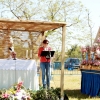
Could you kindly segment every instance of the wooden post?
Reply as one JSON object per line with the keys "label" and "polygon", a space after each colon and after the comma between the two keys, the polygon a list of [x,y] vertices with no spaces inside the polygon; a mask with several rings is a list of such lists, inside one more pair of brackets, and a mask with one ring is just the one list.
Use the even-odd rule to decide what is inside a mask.
{"label": "wooden post", "polygon": [[42,72],[40,67],[39,74],[39,85],[42,86]]}
{"label": "wooden post", "polygon": [[[39,85],[42,86],[42,72],[40,67],[39,75],[40,73],[39,78]],[[41,40],[43,41],[45,38],[43,31],[41,34]]]}
{"label": "wooden post", "polygon": [[62,49],[61,56],[62,54],[61,59],[61,78],[60,82],[61,92],[61,100],[64,100],[64,64],[65,50],[65,44],[66,30],[66,26],[65,24],[62,28]]}

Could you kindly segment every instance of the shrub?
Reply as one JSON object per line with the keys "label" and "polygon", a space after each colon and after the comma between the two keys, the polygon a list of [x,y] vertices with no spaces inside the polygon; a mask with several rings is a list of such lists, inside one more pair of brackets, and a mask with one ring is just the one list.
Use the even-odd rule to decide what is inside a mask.
{"label": "shrub", "polygon": [[[60,90],[61,92],[60,88],[55,88],[57,89],[52,88],[50,89],[46,89],[40,88],[39,90],[35,91],[27,89],[23,86],[23,82],[20,82],[14,85],[10,88],[8,90],[2,89],[4,90],[0,90],[0,100],[60,100]],[[64,100],[68,100],[68,98],[66,94],[64,92]]]}

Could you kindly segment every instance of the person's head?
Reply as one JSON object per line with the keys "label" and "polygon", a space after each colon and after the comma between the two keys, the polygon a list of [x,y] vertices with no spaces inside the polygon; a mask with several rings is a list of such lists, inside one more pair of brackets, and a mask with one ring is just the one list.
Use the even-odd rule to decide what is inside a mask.
{"label": "person's head", "polygon": [[12,58],[16,58],[16,52],[13,51],[11,54]]}
{"label": "person's head", "polygon": [[43,43],[42,41],[44,47],[47,47],[49,43],[49,42],[46,38],[44,41],[43,39]]}

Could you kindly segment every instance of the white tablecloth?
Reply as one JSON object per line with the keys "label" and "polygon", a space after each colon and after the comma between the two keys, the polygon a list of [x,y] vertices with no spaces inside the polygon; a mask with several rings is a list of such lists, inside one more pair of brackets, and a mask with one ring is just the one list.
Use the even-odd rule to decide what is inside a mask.
{"label": "white tablecloth", "polygon": [[39,88],[38,80],[37,71],[36,61],[34,60],[19,60],[21,59],[14,60],[0,59],[0,89],[7,88],[9,88],[14,84],[18,82],[23,81],[23,85],[28,89],[28,88],[34,90],[38,90]]}

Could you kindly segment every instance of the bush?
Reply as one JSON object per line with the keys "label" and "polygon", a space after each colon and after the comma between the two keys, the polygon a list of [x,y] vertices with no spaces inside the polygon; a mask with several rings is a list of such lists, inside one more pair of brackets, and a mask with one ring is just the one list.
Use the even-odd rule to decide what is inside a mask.
{"label": "bush", "polygon": [[[40,90],[35,91],[27,89],[23,86],[23,82],[20,82],[14,85],[10,88],[7,90],[3,89],[5,90],[0,90],[0,100],[60,100],[61,96],[60,98],[60,93],[61,89],[59,88],[53,89],[55,88],[47,89],[40,88]],[[64,100],[68,100],[68,98],[66,94],[64,92]]]}
{"label": "bush", "polygon": [[[53,88],[49,89],[45,90],[47,89],[42,89],[38,90],[34,95],[34,90],[33,92],[31,91],[30,90],[30,95],[32,99],[33,100],[60,100],[61,96],[60,98],[60,93],[61,89],[59,88],[53,89],[55,88]],[[67,95],[64,93],[64,100],[69,100]]]}

